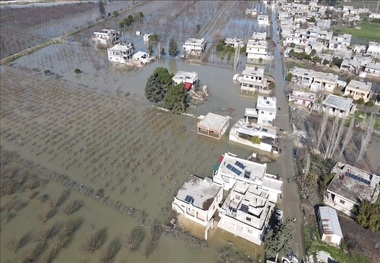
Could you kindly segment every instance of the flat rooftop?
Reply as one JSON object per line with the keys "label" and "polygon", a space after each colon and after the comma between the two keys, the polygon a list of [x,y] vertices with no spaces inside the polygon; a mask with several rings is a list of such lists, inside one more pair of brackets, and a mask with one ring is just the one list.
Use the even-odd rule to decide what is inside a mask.
{"label": "flat rooftop", "polygon": [[242,75],[259,76],[263,76],[264,74],[264,69],[265,71],[264,67],[246,67],[244,71],[243,69]]}
{"label": "flat rooftop", "polygon": [[256,107],[261,110],[262,109],[269,109],[276,110],[276,98],[274,97],[258,96],[257,106]]}
{"label": "flat rooftop", "polygon": [[215,197],[222,188],[222,186],[218,184],[213,182],[211,178],[206,178],[204,179],[191,174],[188,179],[181,188],[180,188],[176,197],[180,200],[186,202],[191,202],[194,206],[199,208],[203,210],[208,210],[209,207],[206,206],[207,200],[215,198]]}
{"label": "flat rooftop", "polygon": [[194,71],[195,72],[180,71],[179,70],[173,78],[173,80],[184,81],[184,82],[189,81],[192,83],[197,80],[198,76],[198,73]]}
{"label": "flat rooftop", "polygon": [[252,39],[265,40],[266,40],[267,34],[266,32],[254,32],[252,36]]}
{"label": "flat rooftop", "polygon": [[329,191],[339,195],[353,202],[359,202],[358,198],[365,199],[371,201],[374,194],[377,200],[379,193],[375,192],[375,188],[371,184],[372,175],[369,173],[356,167],[347,164],[337,163],[335,167],[332,169],[332,173],[336,173],[334,177],[327,189]]}
{"label": "flat rooftop", "polygon": [[194,38],[190,38],[184,43],[187,44],[194,43],[201,44],[206,41],[205,40],[204,38],[198,39]]}
{"label": "flat rooftop", "polygon": [[262,179],[266,173],[267,165],[263,164],[257,163],[229,155],[227,152],[224,156],[223,160],[220,165],[218,170],[219,174],[220,174],[238,179],[243,179],[248,182],[251,183],[258,180],[262,181]]}
{"label": "flat rooftop", "polygon": [[299,77],[299,76],[303,76],[312,77],[315,71],[307,69],[296,67],[291,70],[292,75]]}
{"label": "flat rooftop", "polygon": [[133,49],[132,45],[130,44],[124,44],[118,43],[120,44],[117,44],[107,50],[116,51],[125,51]]}
{"label": "flat rooftop", "polygon": [[372,86],[372,83],[368,82],[364,82],[353,80],[351,80],[349,84],[345,87],[347,88],[356,89],[364,91],[370,91]]}
{"label": "flat rooftop", "polygon": [[247,43],[247,46],[254,46],[267,47],[268,45],[268,43],[267,42],[263,40],[253,39],[249,39]]}
{"label": "flat rooftop", "polygon": [[227,117],[212,113],[208,113],[198,124],[198,127],[202,127],[209,128],[216,131],[222,130],[225,125],[229,120],[228,117]]}
{"label": "flat rooftop", "polygon": [[297,91],[295,90],[290,93],[291,98],[292,97],[297,98],[305,98],[309,99],[314,100],[316,96],[316,94],[311,92]]}
{"label": "flat rooftop", "polygon": [[346,110],[344,111],[349,111],[353,104],[353,100],[350,98],[346,98],[331,94],[329,94],[327,98],[323,101],[323,105],[333,107],[337,109]]}
{"label": "flat rooftop", "polygon": [[332,82],[336,82],[338,80],[338,76],[331,73],[327,73],[315,71],[314,74],[314,80],[315,82],[317,77],[318,80],[316,81],[320,80],[322,80]]}

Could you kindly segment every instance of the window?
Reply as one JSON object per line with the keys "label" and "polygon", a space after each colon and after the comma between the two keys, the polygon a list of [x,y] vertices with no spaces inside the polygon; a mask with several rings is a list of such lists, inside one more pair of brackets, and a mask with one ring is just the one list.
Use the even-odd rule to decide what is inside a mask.
{"label": "window", "polygon": [[341,204],[345,204],[345,201],[344,200],[340,200],[340,202]]}
{"label": "window", "polygon": [[269,115],[272,115],[272,113],[269,113]]}
{"label": "window", "polygon": [[251,220],[251,218],[250,217],[246,217],[246,220],[250,222]]}
{"label": "window", "polygon": [[264,111],[261,111],[261,114],[264,114]]}

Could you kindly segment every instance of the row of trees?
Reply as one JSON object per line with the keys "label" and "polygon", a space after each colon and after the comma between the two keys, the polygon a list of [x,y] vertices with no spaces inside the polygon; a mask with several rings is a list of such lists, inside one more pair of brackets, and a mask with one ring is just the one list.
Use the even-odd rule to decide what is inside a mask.
{"label": "row of trees", "polygon": [[378,202],[372,203],[368,200],[363,200],[359,206],[355,207],[353,212],[356,214],[356,221],[362,226],[369,229],[371,232],[380,231],[380,200],[376,201]]}
{"label": "row of trees", "polygon": [[154,71],[152,75],[148,79],[145,88],[145,95],[148,100],[165,108],[172,111],[174,113],[180,113],[184,112],[187,106],[186,99],[186,92],[182,83],[175,85],[172,84],[172,76],[167,69],[162,67],[157,67]]}
{"label": "row of trees", "polygon": [[144,16],[142,12],[140,12],[134,15],[135,16],[129,15],[125,18],[119,23],[120,28],[122,28],[127,27],[131,25],[136,21],[141,20]]}

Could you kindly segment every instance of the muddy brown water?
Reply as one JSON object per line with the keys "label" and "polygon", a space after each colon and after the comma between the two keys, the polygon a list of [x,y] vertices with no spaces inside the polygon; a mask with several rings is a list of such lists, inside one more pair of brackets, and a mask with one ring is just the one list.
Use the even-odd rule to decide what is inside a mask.
{"label": "muddy brown water", "polygon": [[[66,221],[71,218],[81,218],[83,223],[71,240],[54,258],[54,262],[98,262],[99,251],[89,256],[80,252],[79,247],[90,234],[103,228],[107,229],[106,245],[116,239],[121,239],[133,228],[140,225],[147,232],[154,219],[166,221],[173,193],[191,173],[204,177],[212,175],[212,168],[219,155],[227,151],[235,153],[244,158],[248,157],[254,150],[228,143],[228,133],[219,141],[199,136],[185,129],[195,120],[191,117],[174,115],[154,109],[144,96],[145,81],[157,66],[166,67],[173,73],[179,70],[198,72],[201,84],[209,87],[211,95],[208,101],[200,102],[196,108],[189,108],[187,112],[198,116],[212,112],[228,116],[230,107],[234,110],[230,124],[232,125],[243,116],[245,107],[254,107],[257,96],[241,96],[237,85],[232,82],[233,75],[241,72],[224,65],[206,65],[165,57],[143,68],[128,69],[124,66],[109,63],[105,51],[97,51],[92,47],[69,41],[64,44],[50,46],[12,62],[11,67],[1,65],[1,107],[3,114],[1,120],[1,144],[4,150],[17,152],[22,159],[28,160],[45,168],[50,173],[66,175],[68,180],[95,190],[101,189],[108,200],[101,201],[84,195],[82,191],[72,190],[68,200],[82,200],[84,205],[77,211],[68,216],[57,213],[44,224],[35,219],[38,212],[50,209],[46,202],[41,204],[34,200],[27,201],[24,191],[4,197],[1,201],[18,200],[27,202],[27,206],[15,213],[15,217],[1,227],[1,240],[8,240],[13,236],[20,237],[27,234],[34,235],[39,229]],[[215,250],[232,241],[235,246],[244,249],[254,262],[258,255],[263,255],[263,247],[256,246],[217,228],[209,233],[208,249],[200,250],[184,240],[174,240],[165,234],[161,237],[155,250],[148,258],[147,262],[212,262],[216,261]],[[232,34],[235,29],[245,29],[249,38],[254,29],[270,32],[268,28],[258,28],[255,21],[236,17],[228,21],[221,17],[218,24],[210,24],[202,30],[210,39],[213,30],[227,26],[225,32]],[[11,252],[1,244],[1,262],[18,262],[26,249],[36,245],[30,240],[16,253]],[[44,173],[41,178],[48,179],[48,183],[36,189],[41,194],[55,196],[68,187],[48,178]],[[116,255],[115,262],[140,262],[144,260],[142,253],[144,244],[135,252],[129,254],[124,247]],[[136,220],[109,207],[117,203],[147,214],[146,220]],[[268,173],[282,175],[285,160],[268,164]],[[216,15],[220,2],[201,1],[192,7],[201,10],[206,5],[212,7]],[[277,80],[283,77],[281,64],[273,65],[271,70]],[[188,223],[187,227],[195,236],[202,236],[202,230]],[[236,13],[231,4],[227,3],[220,8],[227,12]],[[282,95],[278,105],[286,109],[286,102]],[[51,251],[48,247],[40,257],[44,257]],[[74,68],[78,68],[84,73],[75,75]],[[49,70],[54,73],[46,77],[44,70]],[[286,118],[281,118],[280,125],[286,125]],[[260,11],[266,12],[265,7],[257,5]],[[143,43],[136,40],[137,45],[142,47]],[[278,51],[274,58],[280,59]],[[277,92],[281,92],[281,87],[277,86]]]}

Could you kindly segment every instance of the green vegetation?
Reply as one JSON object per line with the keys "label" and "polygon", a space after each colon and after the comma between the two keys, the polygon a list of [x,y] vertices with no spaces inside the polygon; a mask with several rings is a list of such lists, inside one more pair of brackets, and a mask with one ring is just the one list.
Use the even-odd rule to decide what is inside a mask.
{"label": "green vegetation", "polygon": [[352,34],[353,38],[353,43],[355,39],[368,42],[369,41],[378,41],[380,38],[380,25],[379,23],[369,22],[359,22],[357,26],[361,28],[360,29],[345,27],[340,26],[336,26],[333,28],[335,32],[348,34]]}
{"label": "green vegetation", "polygon": [[[355,121],[359,123],[363,122],[365,114],[366,115],[368,119],[370,117],[370,113],[366,113],[362,111],[358,110],[354,112],[355,120]],[[373,116],[376,118],[375,124],[374,127],[375,130],[380,130],[380,116],[378,115]],[[348,122],[350,121],[348,120],[347,120]]]}
{"label": "green vegetation", "polygon": [[301,52],[297,52],[293,50],[295,49],[291,49],[289,53],[289,57],[294,58],[301,60],[304,59],[308,60],[312,60],[315,63],[320,61],[320,58],[314,54],[316,54],[314,48],[310,54],[307,54],[305,51]]}
{"label": "green vegetation", "polygon": [[376,203],[372,203],[369,201],[364,199],[359,205],[355,207],[353,212],[356,214],[356,221],[362,226],[369,229],[369,230],[373,232],[380,231],[380,201],[374,202]]}
{"label": "green vegetation", "polygon": [[198,23],[196,26],[196,33],[198,33],[200,31],[201,27]]}
{"label": "green vegetation", "polygon": [[291,80],[293,77],[292,73],[288,73],[286,76],[286,80],[288,81],[292,81]]}
{"label": "green vegetation", "polygon": [[251,141],[253,144],[259,144],[260,142],[261,141],[259,136],[252,136]]}
{"label": "green vegetation", "polygon": [[186,101],[186,91],[185,91],[182,83],[177,85],[172,85],[172,76],[167,69],[162,67],[157,67],[147,81],[145,88],[145,95],[148,100],[154,103],[163,103],[160,105],[172,111],[172,113],[179,113],[184,112],[187,106]]}
{"label": "green vegetation", "polygon": [[316,22],[316,18],[313,16],[310,18],[305,20],[308,22],[315,23]]}
{"label": "green vegetation", "polygon": [[103,19],[106,15],[106,11],[105,9],[103,0],[99,0],[98,4],[100,15]]}
{"label": "green vegetation", "polygon": [[83,72],[78,68],[77,67],[74,71],[74,73],[79,74]]}
{"label": "green vegetation", "polygon": [[241,47],[240,52],[241,54],[246,55],[246,47],[248,46],[244,45],[245,46]]}
{"label": "green vegetation", "polygon": [[130,26],[134,21],[134,19],[132,15],[128,15],[128,17],[124,18],[122,22],[119,23],[119,26],[122,28]]}
{"label": "green vegetation", "polygon": [[158,40],[158,36],[156,34],[152,34],[149,38],[150,41],[157,42]]}
{"label": "green vegetation", "polygon": [[235,48],[229,45],[225,45],[225,39],[220,39],[216,46],[216,51],[223,54],[223,57],[227,55],[228,56],[226,57],[230,59],[233,53],[234,55],[235,51]]}
{"label": "green vegetation", "polygon": [[113,11],[112,15],[113,17],[117,17],[118,16],[118,12],[117,11]]}
{"label": "green vegetation", "polygon": [[360,98],[354,102],[358,103],[356,104],[363,105],[364,103],[364,99],[362,98]]}
{"label": "green vegetation", "polygon": [[[370,263],[370,261],[364,257],[358,254],[352,253],[347,254],[340,248],[335,247],[329,245],[321,240],[317,225],[315,224],[309,227],[304,226],[304,233],[305,247],[307,250],[308,254],[313,254],[319,251],[323,251],[329,253],[332,259],[340,263]],[[342,247],[346,246],[343,243],[341,246]]]}
{"label": "green vegetation", "polygon": [[280,258],[286,255],[290,246],[291,242],[293,239],[293,221],[288,217],[283,223],[274,227],[274,229],[269,229],[265,238],[265,243],[264,248],[267,258],[275,258],[277,254]]}
{"label": "green vegetation", "polygon": [[173,39],[175,38],[171,38],[169,44],[169,54],[171,57],[175,57],[177,53],[177,42]]}

